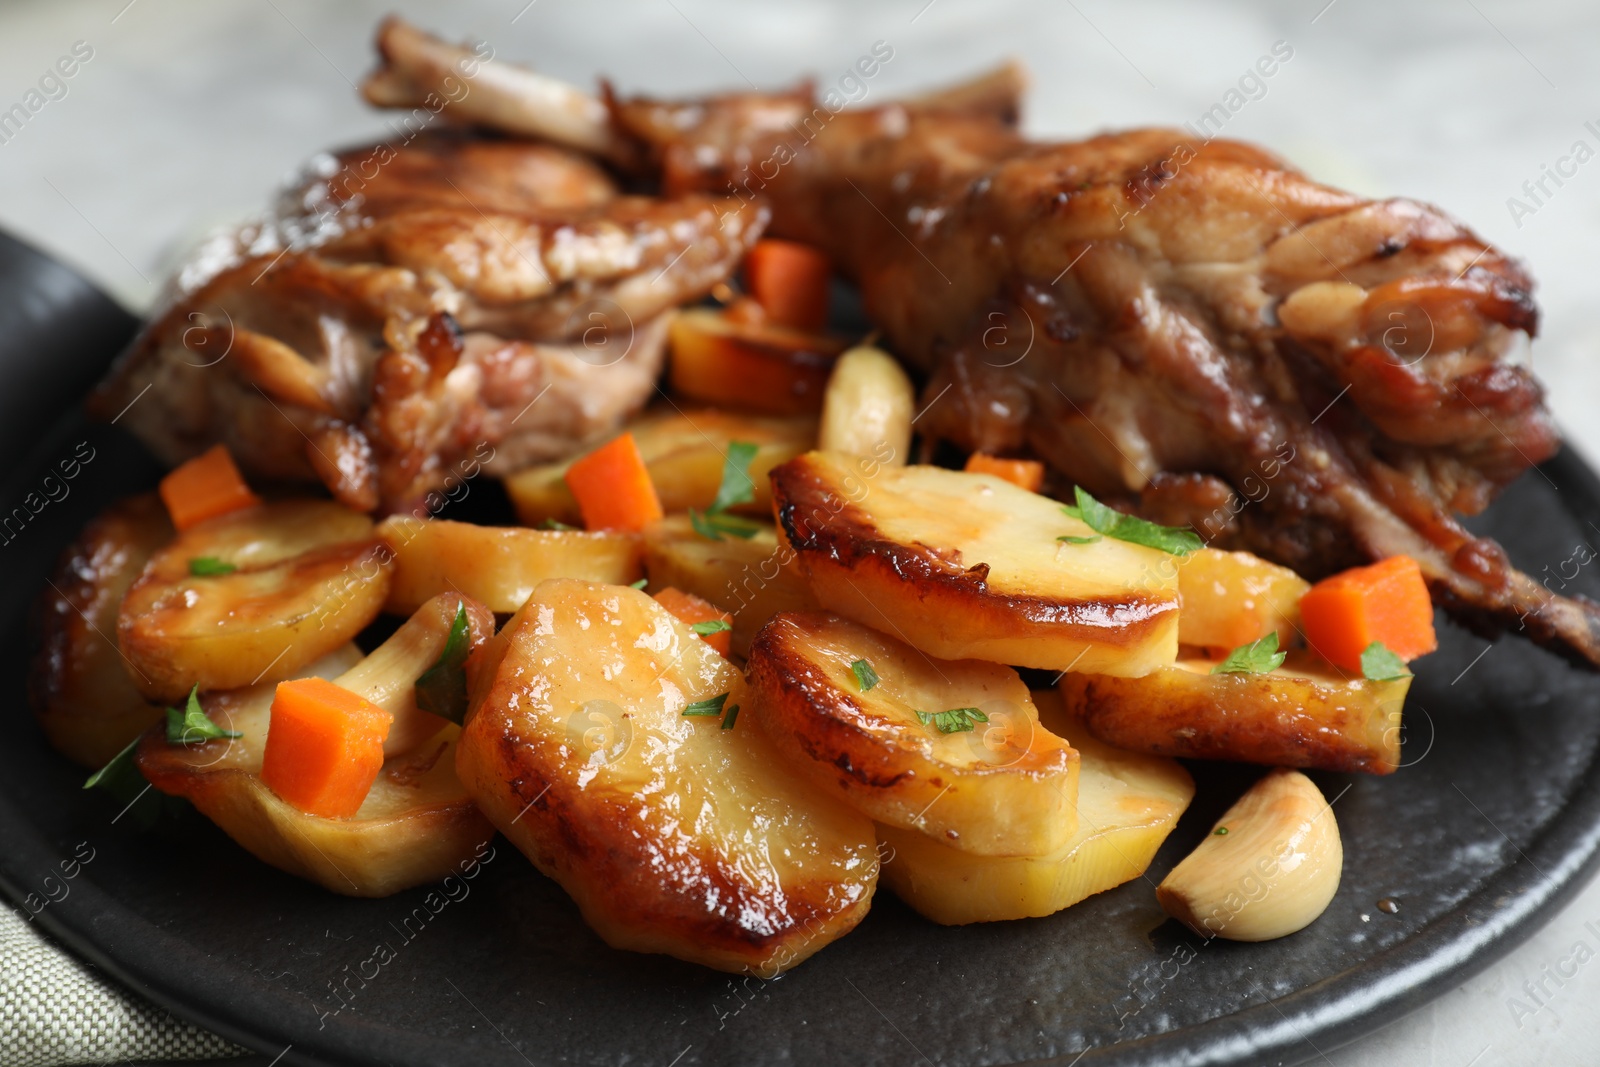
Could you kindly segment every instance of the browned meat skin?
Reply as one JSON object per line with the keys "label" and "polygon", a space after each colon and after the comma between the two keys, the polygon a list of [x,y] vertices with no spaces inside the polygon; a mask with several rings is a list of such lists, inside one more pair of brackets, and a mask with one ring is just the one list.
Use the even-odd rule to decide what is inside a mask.
{"label": "browned meat skin", "polygon": [[340,500],[361,509],[405,510],[482,469],[498,474],[564,455],[609,432],[651,397],[663,360],[667,312],[725,280],[762,230],[766,207],[696,194],[668,201],[618,195],[611,179],[592,161],[567,149],[446,132],[324,157],[282,199],[274,217],[208,249],[180,277],[176,293],[119,363],[92,402],[99,416],[117,416],[167,462],[178,462],[221,440],[250,474],[270,479],[322,481]]}
{"label": "browned meat skin", "polygon": [[869,314],[896,351],[930,372],[920,430],[975,449],[1036,451],[1069,479],[1106,494],[1142,493],[1162,471],[1216,474],[1250,502],[1236,517],[1239,541],[1314,577],[1350,563],[1402,553],[1418,557],[1441,604],[1479,630],[1516,629],[1580,661],[1600,665],[1600,608],[1554,595],[1510,566],[1499,546],[1471,537],[1451,516],[1480,510],[1503,485],[1559,447],[1538,383],[1513,358],[1537,328],[1530,281],[1519,266],[1434,208],[1406,200],[1369,201],[1316,184],[1263,151],[1230,141],[1201,142],[1177,130],[1139,130],[1060,145],[1025,142],[990,97],[979,106],[894,105],[830,115],[804,93],[730,96],[686,105],[614,101],[614,124],[637,140],[668,193],[726,191],[773,205],[772,233],[821,245],[861,286]]}

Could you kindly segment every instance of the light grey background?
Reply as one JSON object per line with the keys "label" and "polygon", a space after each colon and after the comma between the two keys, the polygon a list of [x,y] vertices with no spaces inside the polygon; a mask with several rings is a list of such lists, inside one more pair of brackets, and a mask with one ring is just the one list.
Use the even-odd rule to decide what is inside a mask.
{"label": "light grey background", "polygon": [[[351,86],[372,63],[371,27],[391,7],[452,38],[484,38],[504,57],[589,86],[602,73],[623,88],[667,95],[747,85],[780,86],[809,73],[828,83],[880,38],[896,53],[871,86],[869,101],[962,76],[1010,54],[1025,60],[1035,80],[1025,121],[1034,135],[1069,137],[1108,127],[1189,122],[1214,105],[1275,42],[1286,41],[1294,55],[1228,123],[1223,133],[1268,146],[1319,178],[1368,195],[1406,195],[1439,203],[1490,240],[1528,261],[1538,281],[1545,322],[1533,356],[1566,432],[1591,459],[1600,459],[1597,272],[1593,251],[1600,242],[1600,157],[1533,197],[1522,191],[1582,141],[1600,153],[1600,5],[1567,0],[1536,5],[1497,0],[1127,4],[1103,0],[910,0],[760,5],[736,0],[539,1],[321,4],[311,0],[35,2],[0,7],[0,112],[17,102],[79,40],[95,54],[15,137],[0,145],[0,223],[80,267],[132,306],[147,306],[180,248],[206,228],[259,210],[279,179],[319,148],[382,136],[384,117],[364,108]],[[1584,965],[1560,984],[1545,978],[1545,1008],[1517,1018],[1510,997],[1536,1008],[1521,986],[1572,957],[1577,941],[1600,951],[1585,922],[1600,924],[1600,884],[1513,956],[1402,1022],[1326,1058],[1332,1064],[1460,1065],[1592,1063],[1600,1038],[1600,966]],[[1513,213],[1512,196],[1533,210]]]}

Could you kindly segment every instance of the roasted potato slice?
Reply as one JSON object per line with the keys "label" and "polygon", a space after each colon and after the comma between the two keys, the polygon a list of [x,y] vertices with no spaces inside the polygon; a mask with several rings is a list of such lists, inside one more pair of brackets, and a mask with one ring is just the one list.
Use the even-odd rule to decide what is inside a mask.
{"label": "roasted potato slice", "polygon": [[[276,683],[202,695],[202,708],[220,728],[241,733],[242,737],[188,745],[167,743],[162,725],[150,729],[138,747],[138,767],[157,790],[188,799],[239,844],[266,863],[347,896],[377,897],[445,877],[471,858],[494,834],[455,774],[455,751],[461,728],[415,709],[414,681],[437,660],[461,599],[447,595],[431,602],[365,659],[352,644],[297,674],[327,677],[395,714],[383,768],[357,814],[351,819],[334,819],[303,813],[277,796],[260,778]],[[476,647],[493,631],[493,618],[484,607],[468,602],[469,637]]]}
{"label": "roasted potato slice", "polygon": [[[986,855],[1044,854],[1062,845],[1075,831],[1079,759],[1071,746],[1042,727],[1025,684],[1013,669],[980,661],[935,661],[905,644],[835,615],[785,613],[776,617],[758,634],[749,658],[749,684],[754,697],[753,718],[780,753],[822,787],[879,822],[922,832],[955,849]],[[979,709],[985,720],[963,715],[926,722],[923,718],[956,709]]]}
{"label": "roasted potato slice", "polygon": [[1081,759],[1077,806],[1078,830],[1064,845],[1049,854],[1033,857],[992,857],[956,850],[925,834],[880,824],[879,837],[893,851],[884,856],[882,881],[913,908],[935,922],[949,925],[1045,916],[1142,875],[1194,795],[1190,774],[1174,761],[1118,751],[1087,736],[1061,713],[1059,699],[1051,692],[1033,693],[1045,728],[1072,737]]}
{"label": "roasted potato slice", "polygon": [[777,415],[814,414],[820,410],[833,363],[847,345],[842,339],[801,331],[765,322],[749,322],[712,308],[681,310],[670,325],[668,379],[674,394],[700,402]]}
{"label": "roasted potato slice", "polygon": [[[544,583],[473,666],[473,702],[457,760],[462,779],[489,819],[541,869],[568,890],[595,931],[612,947],[665,954],[724,970],[773,972],[805,958],[854,926],[867,912],[878,874],[871,822],[792,774],[746,716],[731,717],[731,706],[746,703],[736,669],[642,591],[558,578]],[[703,703],[728,694],[714,709]]]}
{"label": "roasted potato slice", "polygon": [[1275,631],[1283,649],[1298,642],[1299,601],[1310,585],[1293,571],[1245,552],[1228,552],[1204,547],[1177,560],[1180,597],[1179,644],[1230,650],[1255,641]]}
{"label": "roasted potato slice", "polygon": [[1348,675],[1308,652],[1295,651],[1280,668],[1265,674],[1211,674],[1215,660],[1187,659],[1139,679],[1069,673],[1059,684],[1069,708],[1095,737],[1126,750],[1192,758],[1232,760],[1276,766],[1387,774],[1399,767],[1402,708],[1412,677],[1377,682]]}
{"label": "roasted potato slice", "polygon": [[[710,507],[717,494],[729,442],[742,440],[759,446],[748,471],[755,488],[753,500],[732,509],[749,515],[771,516],[771,495],[768,477],[770,469],[815,446],[818,421],[809,417],[785,418],[739,415],[712,409],[670,409],[648,413],[628,425],[665,509],[668,513]],[[581,526],[581,514],[564,477],[573,460],[527,468],[505,479],[505,486],[521,522],[534,527],[551,520]]]}
{"label": "roasted potato slice", "polygon": [[[202,691],[233,689],[288,677],[347,642],[376,617],[387,596],[390,579],[386,549],[368,517],[331,501],[298,500],[272,503],[224,515],[188,529],[154,557],[124,598],[116,625],[119,643],[133,670],[133,682],[148,699],[169,702],[180,700],[198,683]],[[191,574],[191,563],[198,560],[215,561],[233,571],[207,576]]]}
{"label": "roasted potato slice", "polygon": [[729,536],[715,542],[696,532],[686,516],[670,516],[644,533],[645,564],[652,589],[674,587],[703,598],[733,615],[732,648],[736,655],[747,656],[755,633],[779,612],[817,610],[818,606],[792,549],[778,537],[775,527],[763,524],[749,539]]}
{"label": "roasted potato slice", "polygon": [[114,503],[90,523],[59,559],[54,575],[36,607],[35,626],[40,639],[29,677],[29,692],[37,720],[54,747],[75,762],[94,769],[103,766],[164,713],[160,707],[150,704],[135,686],[116,642],[117,616],[124,596],[152,555],[175,536],[164,506],[153,492]]}
{"label": "roasted potato slice", "polygon": [[614,584],[630,584],[642,575],[638,537],[626,533],[534,530],[517,527],[496,527],[446,520],[393,516],[379,524],[377,531],[393,551],[393,571],[386,611],[408,615],[432,597],[452,590],[486,605],[491,611],[508,615],[519,609],[540,582],[551,577],[569,577]]}
{"label": "roasted potato slice", "polygon": [[1038,668],[1139,676],[1175,661],[1179,612],[1177,570],[1164,552],[1108,538],[1085,544],[1062,543],[1060,536],[1093,536],[1093,531],[1055,502],[990,475],[923,466],[895,467],[840,453],[811,452],[775,469],[772,476],[779,522],[807,572],[815,595],[825,608],[896,635],[931,655],[949,659],[976,659]]}

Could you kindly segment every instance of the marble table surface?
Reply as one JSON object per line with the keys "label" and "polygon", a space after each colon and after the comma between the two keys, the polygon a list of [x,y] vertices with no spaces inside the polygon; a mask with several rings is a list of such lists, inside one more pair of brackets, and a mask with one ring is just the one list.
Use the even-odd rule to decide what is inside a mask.
{"label": "marble table surface", "polygon": [[[1035,79],[1025,121],[1034,134],[1072,136],[1108,127],[1193,122],[1218,103],[1234,103],[1223,133],[1266,145],[1320,178],[1367,195],[1403,194],[1443,205],[1489,240],[1525,260],[1539,280],[1543,323],[1532,357],[1573,446],[1600,461],[1600,421],[1587,407],[1600,399],[1600,303],[1583,243],[1600,232],[1600,59],[1600,5],[1569,0],[1524,5],[1505,0],[1114,3],[1110,0],[900,0],[756,4],[727,0],[474,0],[466,3],[270,0],[211,5],[162,0],[13,0],[0,8],[0,112],[21,101],[64,56],[74,75],[48,85],[43,107],[0,144],[0,225],[79,266],[132,307],[148,306],[174,257],[203,230],[260,209],[276,182],[318,148],[380,136],[384,119],[361,105],[351,85],[371,63],[370,28],[390,8],[455,38],[484,38],[498,53],[587,86],[603,71],[625,89],[669,94],[786,83],[809,73],[828,83],[879,39],[895,53],[867,90],[872,100],[968,74],[1007,55],[1023,58]],[[1536,1013],[1525,989],[1584,943],[1600,949],[1584,923],[1600,919],[1600,882],[1519,950],[1426,1008],[1324,1059],[1331,1064],[1459,1065],[1588,1063],[1600,1041],[1600,966],[1552,984]],[[1230,99],[1245,73],[1275,48],[1289,57]]]}

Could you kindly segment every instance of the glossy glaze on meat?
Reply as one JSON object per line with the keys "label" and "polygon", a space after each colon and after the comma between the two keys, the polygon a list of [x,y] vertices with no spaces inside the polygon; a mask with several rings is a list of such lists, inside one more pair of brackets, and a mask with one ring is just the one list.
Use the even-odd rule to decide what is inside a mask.
{"label": "glossy glaze on meat", "polygon": [[667,312],[726,278],[761,231],[767,209],[731,198],[691,195],[671,200],[621,195],[607,173],[584,155],[550,145],[446,131],[321,157],[284,193],[270,218],[212,242],[178,275],[172,296],[99,390],[93,405],[102,418],[117,416],[164,460],[175,463],[223,440],[250,476],[293,481],[321,480],[341,501],[363,510],[403,510],[442,499],[436,493],[486,471],[498,474],[565,455],[610,432],[652,396],[662,364]]}

